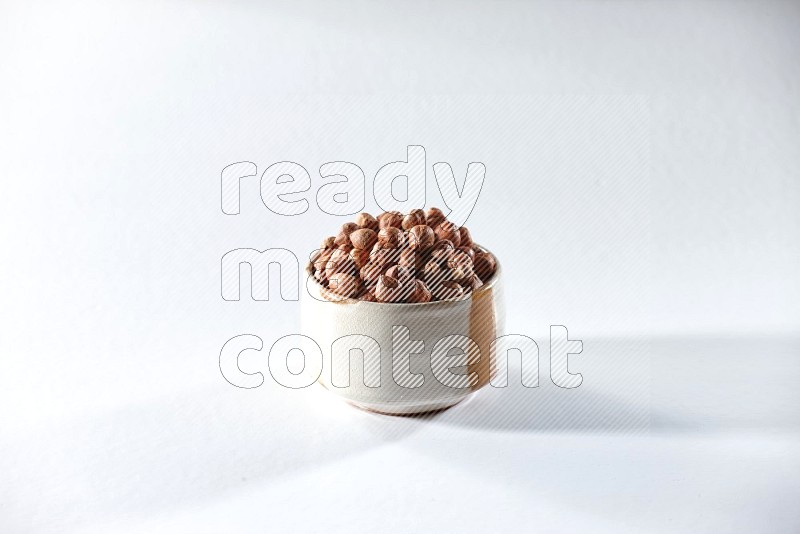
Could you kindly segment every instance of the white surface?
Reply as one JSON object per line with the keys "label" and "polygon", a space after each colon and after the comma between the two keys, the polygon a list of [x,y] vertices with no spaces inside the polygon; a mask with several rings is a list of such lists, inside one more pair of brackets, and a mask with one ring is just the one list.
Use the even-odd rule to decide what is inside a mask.
{"label": "white surface", "polygon": [[[358,527],[390,531],[443,530],[762,532],[799,530],[800,422],[796,386],[800,373],[800,126],[797,103],[800,10],[795,3],[640,2],[355,4],[343,8],[317,2],[215,4],[196,2],[55,5],[10,1],[0,7],[0,158],[5,175],[0,201],[0,356],[0,532],[262,531],[266,529],[341,532]],[[242,214],[228,217],[219,210],[219,173],[229,163],[250,159],[261,173],[273,161],[296,161],[309,169],[316,191],[320,164],[339,159],[358,163],[370,179],[381,165],[402,158],[409,143],[426,146],[429,165],[446,160],[460,177],[470,161],[486,164],[486,184],[468,226],[501,256],[507,272],[508,330],[533,336],[540,345],[543,366],[539,390],[493,390],[432,420],[397,420],[358,412],[314,390],[234,389],[220,376],[217,359],[223,342],[240,333],[258,334],[267,344],[299,328],[296,302],[224,302],[220,297],[220,257],[235,247],[287,247],[300,256],[340,221],[316,210],[288,220],[269,213],[258,198],[258,181],[242,183]],[[585,348],[569,365],[585,379],[578,390],[558,391],[546,378],[548,325],[565,324]],[[256,369],[264,362],[247,357],[242,367]]]}

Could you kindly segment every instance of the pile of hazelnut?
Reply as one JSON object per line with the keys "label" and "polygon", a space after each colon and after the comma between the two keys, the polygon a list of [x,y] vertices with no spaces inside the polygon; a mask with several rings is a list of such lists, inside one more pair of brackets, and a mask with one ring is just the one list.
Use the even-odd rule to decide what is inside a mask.
{"label": "pile of hazelnut", "polygon": [[313,254],[310,265],[315,278],[323,287],[322,295],[329,300],[341,300],[355,298],[366,301],[393,303],[420,303],[464,298],[470,292],[479,288],[491,278],[496,268],[495,258],[488,252],[475,245],[468,229],[449,222],[439,208],[430,208],[426,211],[416,209],[405,215],[395,211],[384,212],[376,218],[367,213],[360,213],[355,221],[343,224],[338,235],[325,238],[320,249]]}

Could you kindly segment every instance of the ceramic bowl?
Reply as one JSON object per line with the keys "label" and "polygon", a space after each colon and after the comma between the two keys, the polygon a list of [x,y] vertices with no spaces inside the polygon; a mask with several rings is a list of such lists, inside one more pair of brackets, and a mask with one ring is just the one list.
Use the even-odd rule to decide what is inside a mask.
{"label": "ceramic bowl", "polygon": [[323,355],[323,371],[318,381],[331,392],[359,408],[393,415],[422,413],[445,409],[460,402],[490,382],[496,367],[495,339],[504,334],[504,315],[502,285],[502,268],[498,262],[495,275],[480,288],[460,300],[423,303],[382,303],[348,299],[332,302],[321,297],[325,289],[311,276],[311,265],[306,266],[308,292],[302,292],[302,333],[318,343]]}

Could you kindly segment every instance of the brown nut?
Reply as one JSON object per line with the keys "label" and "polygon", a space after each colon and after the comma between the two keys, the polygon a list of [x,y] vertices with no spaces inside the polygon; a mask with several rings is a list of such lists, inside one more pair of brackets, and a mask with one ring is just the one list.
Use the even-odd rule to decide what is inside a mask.
{"label": "brown nut", "polygon": [[422,259],[422,254],[415,250],[408,248],[403,248],[397,263],[401,266],[413,272],[423,268]]}
{"label": "brown nut", "polygon": [[374,288],[366,291],[359,297],[360,300],[365,301],[373,302],[377,302],[377,298],[375,296],[374,292]]}
{"label": "brown nut", "polygon": [[378,279],[375,289],[375,295],[378,300],[382,302],[401,302],[407,299],[411,294],[415,287],[412,282],[402,283],[396,279],[382,274]]}
{"label": "brown nut", "polygon": [[492,254],[487,252],[480,252],[475,255],[474,266],[474,271],[484,283],[494,274],[496,267],[496,261]]}
{"label": "brown nut", "polygon": [[421,303],[430,302],[432,299],[432,295],[426,284],[421,280],[415,280],[415,289],[409,297],[407,302],[416,303]]}
{"label": "brown nut", "polygon": [[475,256],[475,252],[473,248],[462,246],[457,249],[457,250],[462,252],[466,254],[470,257],[470,259],[474,261]]}
{"label": "brown nut", "polygon": [[388,226],[381,229],[378,234],[378,242],[382,248],[394,249],[400,246],[402,239],[402,231],[398,228],[392,226]]}
{"label": "brown nut", "polygon": [[334,273],[340,272],[354,275],[356,271],[355,264],[348,251],[340,249],[334,250],[325,266],[326,274],[329,280]]}
{"label": "brown nut", "polygon": [[348,298],[354,297],[358,293],[359,287],[358,279],[354,276],[347,273],[337,272],[329,277],[329,284],[328,289],[337,295]]}
{"label": "brown nut", "polygon": [[319,254],[312,261],[315,271],[324,270],[325,266],[329,260],[335,249],[322,249],[317,251]]}
{"label": "brown nut", "polygon": [[446,219],[445,215],[440,208],[431,207],[427,210],[426,215],[426,220],[427,224],[433,228],[437,226]]}
{"label": "brown nut", "polygon": [[466,227],[462,226],[459,230],[460,234],[460,247],[473,247],[473,242],[470,231]]}
{"label": "brown nut", "polygon": [[402,221],[401,225],[403,230],[409,230],[414,227],[420,225],[426,225],[426,219],[425,212],[420,209],[414,209],[405,216]]}
{"label": "brown nut", "polygon": [[469,280],[462,281],[462,285],[468,288],[472,291],[474,291],[478,289],[484,285],[480,278],[475,274],[473,274],[472,278],[468,279]]}
{"label": "brown nut", "polygon": [[379,228],[378,222],[376,218],[370,214],[365,212],[357,214],[355,222],[360,228],[365,229],[369,229],[377,232]]}
{"label": "brown nut", "polygon": [[433,285],[449,279],[449,270],[443,267],[437,262],[433,261],[429,261],[424,268],[424,277],[429,287],[433,287]]}
{"label": "brown nut", "polygon": [[352,222],[348,222],[343,224],[340,230],[333,243],[338,246],[345,245],[349,246],[350,244],[349,235],[353,232],[359,229],[358,225]]}
{"label": "brown nut", "polygon": [[373,250],[370,254],[370,261],[377,263],[382,266],[387,264],[394,264],[398,263],[402,250],[398,248],[379,248],[381,249]]}
{"label": "brown nut", "polygon": [[329,236],[322,241],[321,248],[333,248],[336,246],[335,241],[336,238],[333,236]]}
{"label": "brown nut", "polygon": [[354,248],[369,251],[377,241],[377,234],[372,230],[367,228],[363,228],[352,232],[349,236],[349,240]]}
{"label": "brown nut", "polygon": [[451,281],[444,281],[431,286],[431,290],[432,296],[438,300],[455,300],[461,298],[464,294],[464,289],[457,282]]}
{"label": "brown nut", "polygon": [[408,232],[408,241],[410,249],[424,250],[432,246],[435,240],[435,235],[433,231],[429,226],[422,224],[413,226]]}
{"label": "brown nut", "polygon": [[445,249],[455,249],[454,245],[451,240],[445,239],[441,239],[437,241],[436,242],[433,247],[434,250]]}
{"label": "brown nut", "polygon": [[473,262],[465,252],[457,251],[447,260],[447,266],[450,270],[450,279],[455,280],[464,280],[471,279],[474,274],[473,269]]}
{"label": "brown nut", "polygon": [[360,269],[359,273],[362,280],[368,285],[374,285],[381,274],[382,266],[372,262],[369,262]]}
{"label": "brown nut", "polygon": [[439,249],[435,249],[431,252],[430,257],[430,261],[434,261],[441,265],[445,265],[455,252],[455,249],[451,248],[441,248]]}
{"label": "brown nut", "polygon": [[362,249],[357,248],[353,248],[349,253],[357,269],[361,269],[363,267],[368,263],[370,255],[369,251]]}
{"label": "brown nut", "polygon": [[448,240],[452,242],[455,248],[460,246],[460,229],[453,223],[448,221],[444,221],[435,228],[435,233],[438,240]]}
{"label": "brown nut", "polygon": [[409,269],[406,268],[399,265],[394,265],[385,270],[384,275],[394,279],[403,284],[410,281],[413,277]]}
{"label": "brown nut", "polygon": [[392,227],[400,229],[402,226],[403,216],[400,212],[396,211],[389,211],[381,214],[377,219],[380,230],[388,227]]}
{"label": "brown nut", "polygon": [[335,238],[334,242],[335,246],[339,246],[350,245],[349,236],[349,235],[345,233],[340,231]]}

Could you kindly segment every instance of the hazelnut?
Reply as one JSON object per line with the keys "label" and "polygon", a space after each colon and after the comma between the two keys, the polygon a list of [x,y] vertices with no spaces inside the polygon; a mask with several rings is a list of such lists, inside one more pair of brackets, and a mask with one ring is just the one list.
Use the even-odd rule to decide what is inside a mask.
{"label": "hazelnut", "polygon": [[367,228],[363,228],[355,231],[350,234],[349,237],[351,243],[354,248],[367,251],[372,248],[377,241],[377,234],[372,230]]}
{"label": "hazelnut", "polygon": [[469,288],[471,291],[475,291],[484,285],[480,278],[474,273],[471,278],[462,282],[462,285]]}
{"label": "hazelnut", "polygon": [[345,234],[349,236],[351,233],[361,228],[360,227],[359,225],[353,222],[347,222],[342,225],[340,231]]}
{"label": "hazelnut", "polygon": [[461,298],[464,294],[464,290],[457,282],[451,281],[442,281],[442,282],[435,284],[431,287],[432,296],[439,300],[455,300]]}
{"label": "hazelnut", "polygon": [[411,249],[425,250],[434,244],[435,239],[435,235],[433,231],[429,226],[422,224],[411,227],[408,233],[408,241]]}
{"label": "hazelnut", "polygon": [[319,250],[319,255],[315,257],[312,261],[315,271],[324,270],[325,266],[329,260],[334,251],[333,249],[325,249],[323,250]]}
{"label": "hazelnut", "polygon": [[422,268],[422,255],[415,250],[408,248],[401,251],[397,264],[413,272]]}
{"label": "hazelnut", "polygon": [[474,275],[473,268],[473,262],[465,252],[457,251],[447,260],[447,266],[450,270],[452,280],[461,280],[470,279]]}
{"label": "hazelnut", "polygon": [[388,226],[381,229],[378,234],[378,242],[382,248],[388,248],[393,249],[399,247],[402,240],[402,231],[398,228],[392,226]]}
{"label": "hazelnut", "polygon": [[329,280],[333,274],[339,272],[350,274],[355,274],[355,264],[350,256],[349,252],[339,249],[334,250],[325,266],[326,274]]}
{"label": "hazelnut", "polygon": [[365,212],[356,215],[356,222],[344,223],[337,235],[324,238],[320,249],[311,253],[309,266],[313,276],[324,288],[323,294],[329,301],[350,298],[374,302],[405,302],[416,303],[460,299],[483,286],[496,272],[497,267],[495,257],[475,244],[468,229],[448,221],[443,211],[437,208],[430,208],[426,211],[415,209],[404,216],[396,211],[385,212],[376,218]]}
{"label": "hazelnut", "polygon": [[411,280],[412,278],[411,272],[406,268],[399,265],[394,265],[385,270],[384,275],[388,277],[392,278],[403,284]]}
{"label": "hazelnut", "polygon": [[447,239],[441,239],[437,241],[436,242],[433,247],[434,250],[445,249],[453,249],[455,248],[453,242]]}
{"label": "hazelnut", "polygon": [[365,265],[368,263],[370,255],[369,251],[362,249],[357,248],[353,248],[349,253],[357,269],[361,269]]}
{"label": "hazelnut", "polygon": [[397,264],[399,261],[401,250],[399,249],[382,249],[374,250],[370,255],[370,261],[377,264],[382,267],[388,264],[390,265]]}
{"label": "hazelnut", "polygon": [[375,289],[375,295],[378,300],[382,302],[401,302],[407,299],[411,294],[415,287],[411,281],[403,283],[394,278],[382,274],[378,279]]}
{"label": "hazelnut", "polygon": [[458,227],[453,223],[449,221],[444,221],[434,228],[437,239],[451,241],[455,247],[460,247],[460,232]]}
{"label": "hazelnut", "polygon": [[434,261],[439,264],[446,264],[453,255],[455,253],[455,249],[451,248],[443,248],[439,249],[434,249],[431,253],[430,257],[430,261]]}
{"label": "hazelnut", "polygon": [[426,284],[421,280],[414,280],[415,286],[414,290],[408,299],[408,302],[415,303],[421,303],[430,302],[432,299],[432,295]]}
{"label": "hazelnut", "polygon": [[388,227],[392,227],[400,229],[402,226],[403,216],[400,212],[394,211],[389,211],[381,214],[377,219],[380,230]]}
{"label": "hazelnut", "polygon": [[485,252],[480,252],[475,255],[474,266],[474,271],[484,283],[494,274],[496,267],[496,262],[492,254]]}
{"label": "hazelnut", "polygon": [[337,246],[350,245],[349,236],[343,232],[339,232],[335,238],[334,243]]}
{"label": "hazelnut", "polygon": [[431,207],[427,210],[426,215],[426,221],[429,226],[433,228],[437,226],[446,219],[445,215],[440,208]]}
{"label": "hazelnut", "polygon": [[440,264],[434,261],[429,261],[424,268],[424,277],[429,286],[436,284],[448,279],[449,273],[447,270],[442,268]]}
{"label": "hazelnut", "polygon": [[365,291],[359,298],[360,300],[365,301],[373,302],[377,302],[377,298],[376,298],[374,293],[374,289],[372,289]]}
{"label": "hazelnut", "polygon": [[348,298],[354,297],[358,293],[359,284],[358,279],[354,276],[347,273],[337,272],[330,276],[328,289],[335,294],[341,296]]}
{"label": "hazelnut", "polygon": [[376,218],[370,214],[365,212],[362,212],[356,216],[355,222],[360,228],[365,229],[369,229],[377,232],[379,228],[378,222]]}
{"label": "hazelnut", "polygon": [[460,247],[473,247],[473,241],[471,235],[469,231],[466,227],[462,226],[459,230],[460,234]]}
{"label": "hazelnut", "polygon": [[425,212],[420,209],[414,209],[405,216],[402,221],[402,229],[409,230],[414,227],[420,225],[426,225],[426,219]]}
{"label": "hazelnut", "polygon": [[466,254],[470,257],[470,259],[474,261],[475,256],[475,252],[473,248],[462,246],[457,249],[457,250],[462,252]]}
{"label": "hazelnut", "polygon": [[370,262],[365,265],[360,269],[359,273],[362,280],[368,285],[374,285],[381,274],[381,266],[375,263]]}

